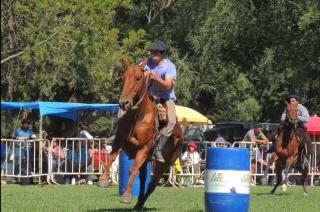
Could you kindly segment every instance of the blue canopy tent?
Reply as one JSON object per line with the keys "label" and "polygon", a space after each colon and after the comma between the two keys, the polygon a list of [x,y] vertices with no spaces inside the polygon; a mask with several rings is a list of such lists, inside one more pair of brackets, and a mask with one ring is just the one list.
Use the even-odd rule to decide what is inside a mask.
{"label": "blue canopy tent", "polygon": [[[39,139],[42,139],[42,116],[47,115],[53,115],[70,119],[77,121],[78,115],[79,110],[98,110],[110,112],[116,112],[119,108],[119,104],[97,104],[75,103],[53,102],[1,102],[1,110],[6,109],[35,109],[39,110],[40,117],[39,122]],[[39,151],[39,163],[42,163],[41,159],[42,155],[41,156],[42,151]],[[39,149],[42,149],[42,144],[43,143],[39,142]]]}
{"label": "blue canopy tent", "polygon": [[1,110],[4,109],[38,109],[40,114],[40,116],[49,115],[49,114],[66,118],[76,121],[78,117],[78,114],[77,116],[79,110],[99,110],[103,111],[112,112],[118,111],[119,107],[118,104],[97,104],[75,103],[53,102],[1,102]]}

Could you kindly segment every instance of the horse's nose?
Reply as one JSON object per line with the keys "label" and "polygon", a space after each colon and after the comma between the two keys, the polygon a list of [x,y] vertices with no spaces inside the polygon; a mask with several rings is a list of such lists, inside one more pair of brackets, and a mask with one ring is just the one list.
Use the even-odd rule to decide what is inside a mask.
{"label": "horse's nose", "polygon": [[119,103],[120,108],[123,110],[129,109],[128,108],[128,107],[130,104],[130,100],[129,99],[125,97],[126,98],[120,98]]}

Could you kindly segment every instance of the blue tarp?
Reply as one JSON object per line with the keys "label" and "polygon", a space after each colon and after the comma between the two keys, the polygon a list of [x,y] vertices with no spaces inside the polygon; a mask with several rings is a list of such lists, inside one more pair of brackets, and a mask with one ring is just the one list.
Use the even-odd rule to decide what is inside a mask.
{"label": "blue tarp", "polygon": [[75,103],[53,102],[1,102],[1,110],[4,109],[37,109],[40,111],[40,115],[42,116],[47,115],[54,115],[75,120],[77,119],[77,114],[79,110],[99,110],[111,112],[118,111],[120,105],[116,104],[97,104]]}

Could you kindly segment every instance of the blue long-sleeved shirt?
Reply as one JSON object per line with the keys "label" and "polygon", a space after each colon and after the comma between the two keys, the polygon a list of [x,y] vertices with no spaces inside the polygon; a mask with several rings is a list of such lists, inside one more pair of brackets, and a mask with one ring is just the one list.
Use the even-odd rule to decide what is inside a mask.
{"label": "blue long-sleeved shirt", "polygon": [[[303,105],[299,104],[297,106],[297,118],[298,120],[303,122],[304,123],[308,122],[309,118],[309,113],[308,111]],[[285,121],[287,115],[286,110],[286,108],[282,114],[281,119],[282,122]]]}

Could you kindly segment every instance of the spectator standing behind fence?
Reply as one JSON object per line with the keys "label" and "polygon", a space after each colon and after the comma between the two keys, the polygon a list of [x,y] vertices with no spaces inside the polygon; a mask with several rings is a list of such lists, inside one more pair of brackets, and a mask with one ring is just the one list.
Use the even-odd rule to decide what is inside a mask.
{"label": "spectator standing behind fence", "polygon": [[195,143],[191,142],[189,142],[187,146],[187,150],[182,156],[181,160],[184,164],[184,165],[188,167],[192,167],[193,165],[194,173],[196,174],[200,173],[200,156],[198,152],[196,151],[197,147],[197,146]]}
{"label": "spectator standing behind fence", "polygon": [[[262,174],[262,171],[266,171],[266,169],[264,168],[268,167],[268,171],[271,170],[271,171],[274,170],[275,166],[275,164],[273,161],[270,165],[271,159],[271,154],[266,152],[266,145],[260,143],[259,148],[256,148],[255,152],[256,154],[256,158],[254,159],[254,163],[255,162],[253,167],[254,171],[256,169],[258,174]],[[257,176],[257,184],[262,184],[262,178],[261,176]],[[273,176],[271,177],[269,177],[269,185],[273,185]]]}
{"label": "spectator standing behind fence", "polygon": [[[249,142],[253,142],[256,144],[263,144],[267,145],[269,141],[269,140],[264,134],[262,131],[262,125],[258,123],[256,124],[255,124],[253,129],[251,129],[246,133],[244,137],[244,141]],[[253,182],[253,175],[251,175],[255,173],[255,161],[254,159],[256,155],[254,150],[253,152],[253,147],[251,144],[250,148],[252,153],[251,158],[254,160],[251,160],[251,173],[250,180],[252,184]]]}
{"label": "spectator standing behind fence", "polygon": [[[73,150],[68,150],[67,157],[68,171],[81,171],[79,172],[93,173],[92,156],[92,148],[90,148],[90,142],[81,140],[80,141],[75,143],[74,148]],[[93,139],[93,137],[89,132],[89,128],[87,122],[82,122],[84,123],[80,123],[79,128],[80,129],[79,136],[80,138]],[[78,175],[74,176],[72,176],[71,185],[75,185],[77,179],[81,184],[81,180],[82,176]],[[91,174],[87,174],[86,176],[86,180],[88,185],[92,185],[93,183],[93,175]],[[70,180],[66,179],[66,183],[68,184]],[[73,159],[72,158],[72,151],[73,153]],[[72,166],[74,167],[73,170],[72,170]],[[94,145],[94,143],[91,144]],[[72,159],[73,163],[72,165]]]}
{"label": "spectator standing behind fence", "polygon": [[269,141],[269,140],[264,134],[262,131],[262,125],[260,124],[255,124],[254,128],[249,130],[245,135],[244,137],[244,141],[256,142],[254,143],[258,144],[263,144],[267,145]]}
{"label": "spectator standing behind fence", "polygon": [[[21,125],[20,128],[19,128],[15,130],[13,135],[14,139],[25,140],[26,140],[30,139],[33,133],[33,132],[29,127],[29,123],[28,119],[24,119],[21,121]],[[23,146],[27,146],[26,144]]]}
{"label": "spectator standing behind fence", "polygon": [[[22,119],[20,128],[16,129],[13,134],[13,138],[20,141],[15,143],[14,150],[14,161],[12,161],[13,159],[11,156],[10,160],[11,160],[8,164],[8,168],[9,174],[17,173],[16,172],[16,170],[19,174],[19,170],[20,156],[20,147],[21,149],[21,175],[24,175],[31,174],[31,164],[29,158],[27,158],[28,154],[28,149],[29,147],[27,142],[25,141],[30,139],[33,132],[29,127],[30,123],[28,119]],[[21,184],[29,184],[30,182],[30,178],[22,178],[21,180]],[[13,170],[13,163],[15,163],[15,170]]]}
{"label": "spectator standing behind fence", "polygon": [[[65,161],[65,155],[63,149],[60,147],[58,139],[54,138],[52,140],[52,149],[51,147],[52,155],[52,172],[55,173],[59,171],[62,171]],[[57,175],[53,174],[53,180],[57,182],[62,184],[63,182],[63,176],[61,175]]]}

